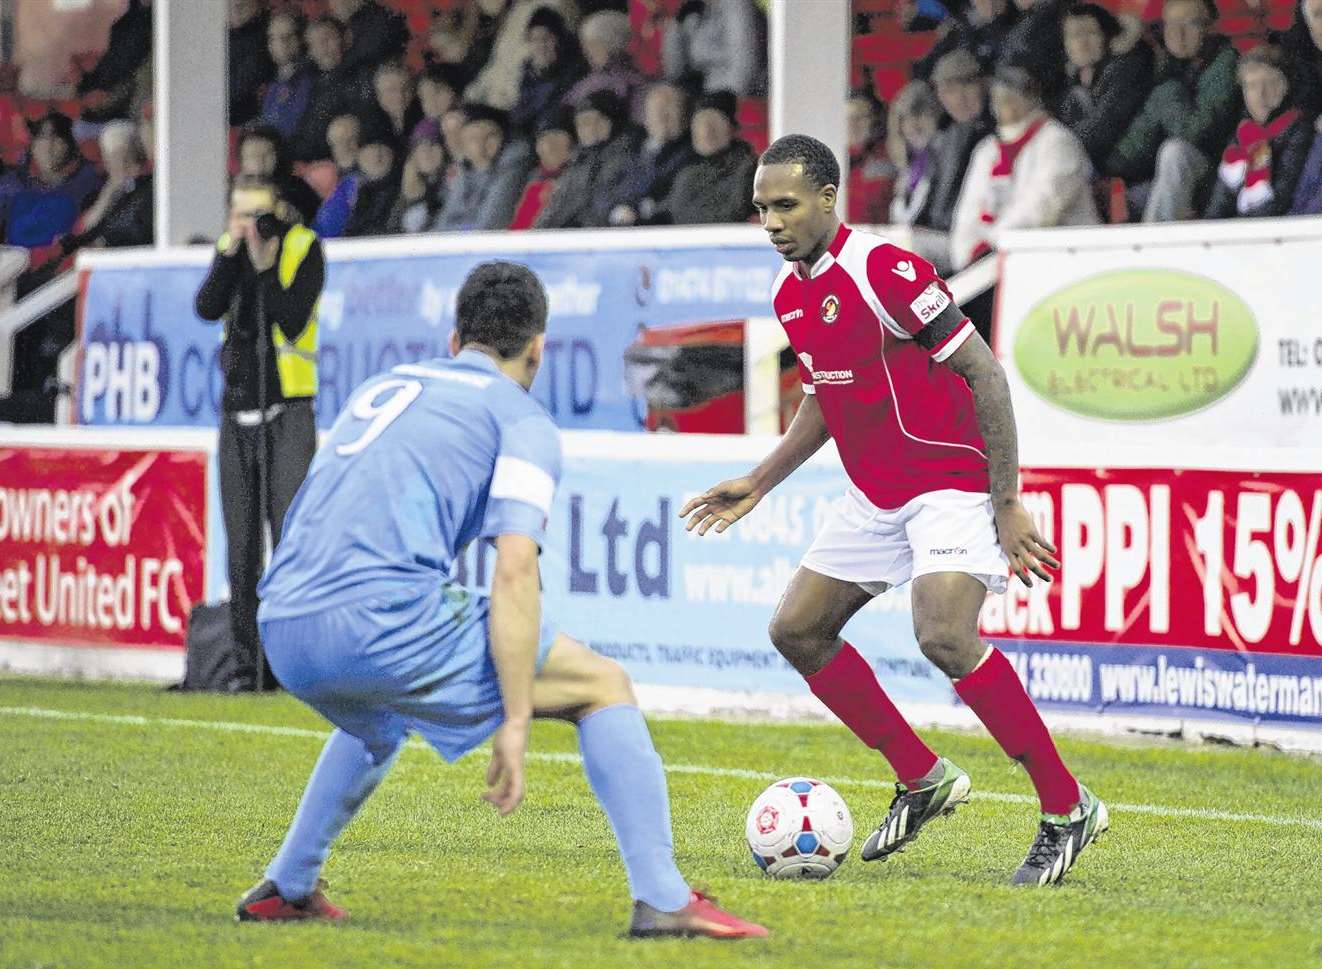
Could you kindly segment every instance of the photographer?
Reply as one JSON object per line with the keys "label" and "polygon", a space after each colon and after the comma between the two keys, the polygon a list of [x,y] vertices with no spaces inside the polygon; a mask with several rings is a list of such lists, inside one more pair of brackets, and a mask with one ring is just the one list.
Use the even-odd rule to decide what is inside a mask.
{"label": "photographer", "polygon": [[264,525],[269,523],[273,545],[278,544],[285,514],[310,465],[316,445],[313,399],[317,389],[317,304],[326,274],[322,247],[312,230],[278,217],[281,202],[271,181],[244,175],[233,185],[227,231],[219,238],[214,262],[196,297],[196,311],[203,320],[224,320],[224,342],[221,357],[224,385],[219,441],[220,492],[227,536],[232,629],[240,657],[230,690],[273,689],[276,685],[262,656],[256,621],[256,588],[264,563]]}

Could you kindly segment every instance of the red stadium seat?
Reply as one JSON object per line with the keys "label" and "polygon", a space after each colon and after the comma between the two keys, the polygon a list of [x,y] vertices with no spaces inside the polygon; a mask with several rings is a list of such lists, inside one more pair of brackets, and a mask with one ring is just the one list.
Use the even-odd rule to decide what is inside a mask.
{"label": "red stadium seat", "polygon": [[738,99],[736,115],[737,120],[742,127],[765,127],[768,123],[768,104],[766,98],[758,98],[749,97]]}
{"label": "red stadium seat", "polygon": [[0,95],[0,159],[10,164],[17,163],[22,157],[30,142],[30,133],[19,102],[20,98],[14,95]]}
{"label": "red stadium seat", "polygon": [[878,68],[873,71],[873,85],[874,93],[885,102],[889,102],[902,89],[909,79],[909,72],[907,68]]}

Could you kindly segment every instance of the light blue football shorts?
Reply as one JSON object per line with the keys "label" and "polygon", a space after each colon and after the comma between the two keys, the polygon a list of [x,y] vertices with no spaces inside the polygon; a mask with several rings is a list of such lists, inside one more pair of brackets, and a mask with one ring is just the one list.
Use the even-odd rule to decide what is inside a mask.
{"label": "light blue football shorts", "polygon": [[[452,584],[406,588],[395,594],[377,596],[302,616],[261,621],[260,634],[272,669],[284,688],[318,711],[333,724],[363,741],[378,763],[388,757],[412,730],[423,736],[447,761],[454,761],[487,740],[503,720],[503,706],[497,675],[488,646],[489,599]],[[556,630],[543,618],[536,665],[541,670],[555,638]]]}

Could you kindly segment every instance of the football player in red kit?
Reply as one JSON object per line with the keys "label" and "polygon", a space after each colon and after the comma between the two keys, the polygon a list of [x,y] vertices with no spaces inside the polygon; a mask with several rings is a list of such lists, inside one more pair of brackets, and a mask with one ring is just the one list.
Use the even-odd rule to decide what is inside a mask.
{"label": "football player in red kit", "polygon": [[926,747],[883,690],[869,664],[839,635],[847,621],[873,597],[891,587],[910,581],[915,634],[924,655],[953,680],[955,689],[1009,756],[1025,765],[1040,798],[1042,817],[1036,839],[1012,881],[1033,886],[1059,882],[1082,850],[1108,827],[1107,807],[1068,771],[1016,671],[1002,653],[980,640],[977,618],[987,594],[1004,592],[1011,572],[1027,585],[1058,567],[1054,547],[1040,536],[1019,498],[1017,438],[1009,391],[1003,369],[928,262],[877,235],[842,225],[835,212],[840,171],[832,151],[814,138],[789,134],[761,154],[752,199],[772,243],[786,262],[773,287],[773,306],[798,357],[806,398],[779,445],[747,476],[720,483],[683,506],[688,529],[725,531],[832,437],[851,484],[804,557],[770,623],[770,638],[813,691],[865,744],[880,751],[900,779],[887,816],[862,846],[863,860],[884,859],[910,842],[928,822],[969,799],[969,774]]}

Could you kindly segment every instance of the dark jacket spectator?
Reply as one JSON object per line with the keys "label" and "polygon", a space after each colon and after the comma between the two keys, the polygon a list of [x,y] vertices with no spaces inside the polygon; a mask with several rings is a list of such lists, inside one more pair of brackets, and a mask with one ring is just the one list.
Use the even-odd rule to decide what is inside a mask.
{"label": "dark jacket spectator", "polygon": [[1216,13],[1213,0],[1166,0],[1162,16],[1162,48],[1154,87],[1143,106],[1105,162],[1102,174],[1120,176],[1128,182],[1127,193],[1131,215],[1139,214],[1146,223],[1198,218],[1206,205],[1206,194],[1214,179],[1215,160],[1231,136],[1241,112],[1241,100],[1235,72],[1237,53],[1227,38],[1209,33]]}
{"label": "dark jacket spectator", "polygon": [[1322,0],[1299,0],[1293,23],[1278,39],[1290,65],[1290,76],[1292,95],[1295,103],[1306,113],[1322,114]]}
{"label": "dark jacket spectator", "polygon": [[679,171],[696,161],[698,157],[691,144],[686,98],[682,90],[669,82],[657,82],[648,89],[644,103],[644,129],[646,137],[640,146],[633,165],[611,194],[606,209],[610,225],[628,225],[653,220],[658,203],[667,196]]}
{"label": "dark jacket spectator", "polygon": [[568,92],[587,72],[587,65],[581,54],[576,37],[569,29],[563,17],[553,9],[542,8],[535,11],[529,21],[528,38],[529,55],[523,69],[517,101],[509,114],[512,129],[523,134],[532,134],[540,121],[560,105]]}
{"label": "dark jacket spectator", "polygon": [[1067,57],[1068,85],[1058,105],[1057,116],[1080,140],[1097,170],[1101,171],[1107,158],[1151,91],[1153,67],[1152,49],[1136,34],[1127,34],[1114,16],[1099,4],[1084,2],[1067,7],[1062,18],[1062,34]]}
{"label": "dark jacket spectator", "polygon": [[307,108],[291,141],[291,156],[301,162],[328,158],[327,131],[332,120],[341,115],[359,110],[361,106],[356,76],[342,61],[347,42],[344,25],[328,15],[312,21],[304,31],[309,57],[315,69]]}
{"label": "dark jacket spectator", "polygon": [[[390,219],[399,194],[401,174],[395,163],[395,151],[389,139],[379,131],[365,134],[359,146],[356,129],[352,133],[344,123],[353,116],[344,116],[333,123],[331,133],[346,135],[337,146],[341,176],[332,191],[321,204],[311,225],[315,232],[323,238],[384,234],[390,231]],[[345,157],[352,151],[352,160]]]}
{"label": "dark jacket spectator", "polygon": [[420,126],[426,125],[426,131],[430,131],[433,124],[439,130],[446,113],[461,102],[465,83],[461,70],[453,64],[431,64],[424,69],[416,84],[421,117],[415,127],[411,137],[417,137]]}
{"label": "dark jacket spectator", "polygon": [[83,214],[76,232],[61,239],[61,246],[66,255],[84,247],[116,247],[150,245],[154,238],[153,206],[154,198],[152,177],[148,170],[149,160],[137,126],[130,121],[111,121],[103,127],[98,137],[102,163],[108,177],[94,202]]}
{"label": "dark jacket spectator", "polygon": [[930,186],[926,203],[913,224],[944,233],[950,230],[957,201],[974,149],[985,137],[994,132],[995,124],[988,107],[988,82],[977,61],[967,51],[955,51],[938,61],[931,77],[937,98],[948,117],[948,123],[933,137],[930,148],[931,154]]}
{"label": "dark jacket spectator", "polygon": [[641,133],[629,123],[625,102],[610,91],[598,91],[581,102],[575,109],[574,120],[577,133],[578,149],[534,224],[539,228],[565,228],[606,226],[614,193],[633,167],[642,139]]}
{"label": "dark jacket spectator", "polygon": [[389,140],[397,155],[401,155],[411,136],[413,128],[422,117],[422,111],[417,102],[412,75],[402,64],[390,63],[378,67],[373,78],[373,102],[365,119],[365,126],[376,135],[380,135]]}
{"label": "dark jacket spectator", "polygon": [[439,231],[504,229],[508,226],[521,195],[531,164],[531,153],[525,141],[510,138],[506,112],[482,105],[470,105],[465,108],[465,121],[462,129],[463,157],[448,188],[444,205],[432,228]]}
{"label": "dark jacket spectator", "polygon": [[288,10],[272,15],[268,24],[267,35],[267,48],[275,68],[275,76],[266,87],[261,104],[261,119],[276,128],[287,143],[296,136],[302,118],[310,105],[315,79],[315,72],[305,56],[303,37],[304,25],[303,18],[296,11]]}
{"label": "dark jacket spectator", "polygon": [[355,75],[364,94],[370,90],[376,69],[381,65],[402,56],[408,37],[408,29],[403,16],[383,7],[375,0],[329,0],[330,13],[346,26],[349,42],[343,57],[343,66]]}
{"label": "dark jacket spectator", "polygon": [[261,105],[261,93],[264,85],[275,76],[275,68],[267,49],[267,34],[269,15],[259,0],[231,0],[228,39],[228,87],[229,125],[234,126],[242,125],[259,116]]}
{"label": "dark jacket spectator", "polygon": [[539,165],[530,176],[508,227],[513,230],[532,228],[547,204],[560,178],[568,168],[577,145],[573,111],[562,106],[540,122],[534,144]]}
{"label": "dark jacket spectator", "polygon": [[973,54],[985,72],[990,72],[1000,59],[1002,48],[1011,30],[1019,18],[1019,12],[1009,0],[971,0],[968,7],[955,12],[946,21],[943,34],[930,51],[913,65],[912,76],[916,79],[928,79],[941,56],[962,48]]}
{"label": "dark jacket spectator", "polygon": [[106,48],[93,68],[79,79],[76,90],[83,100],[83,118],[91,123],[128,116],[136,89],[140,69],[149,61],[152,45],[152,9],[140,0],[130,0],[124,13],[112,23]]}
{"label": "dark jacket spectator", "polygon": [[0,224],[3,228],[3,241],[8,244],[31,248],[46,245],[69,232],[82,212],[100,189],[102,178],[91,164],[82,157],[72,134],[72,124],[66,116],[50,113],[33,125],[29,165],[23,169],[9,172],[0,181]]}
{"label": "dark jacket spectator", "polygon": [[704,94],[696,103],[690,126],[693,147],[699,158],[677,174],[671,190],[659,206],[661,219],[675,224],[739,223],[747,221],[754,211],[751,202],[753,177],[758,158],[746,142],[736,138],[736,99],[730,91]]}
{"label": "dark jacket spectator", "polygon": [[439,123],[425,118],[415,129],[407,159],[403,168],[399,192],[387,221],[386,231],[393,234],[422,232],[436,220],[444,203],[446,188],[446,154],[440,138]]}
{"label": "dark jacket spectator", "polygon": [[274,183],[282,200],[290,206],[296,214],[285,213],[286,221],[310,224],[322,203],[314,189],[293,173],[291,163],[282,138],[273,126],[260,122],[254,122],[244,127],[239,136],[237,147],[240,174],[259,176]]}
{"label": "dark jacket spectator", "polygon": [[730,90],[740,97],[758,94],[765,90],[765,40],[761,17],[753,0],[686,0],[666,27],[663,40],[662,57],[665,78],[690,88],[705,91]]}
{"label": "dark jacket spectator", "polygon": [[[1207,33],[1210,23],[1207,5],[1200,0],[1167,0],[1163,16],[1166,21],[1164,63],[1157,69],[1154,88],[1105,163],[1106,172],[1134,181],[1153,177],[1158,153],[1166,139],[1178,139],[1191,145],[1210,159],[1217,156],[1233,131],[1242,106],[1236,76],[1237,53],[1226,37]],[[1172,29],[1187,33],[1194,32],[1203,39],[1191,50],[1170,37]]]}
{"label": "dark jacket spectator", "polygon": [[392,142],[380,136],[367,141],[360,149],[355,195],[350,214],[343,231],[343,237],[358,237],[386,234],[389,230],[389,221],[400,192],[401,168],[396,162],[396,150]]}
{"label": "dark jacket spectator", "polygon": [[631,32],[628,15],[615,11],[602,11],[585,19],[579,31],[579,38],[583,53],[591,71],[572,87],[565,98],[566,103],[577,105],[586,97],[598,91],[609,90],[629,104],[634,120],[640,120],[642,113],[642,98],[648,81],[633,66],[629,51]]}
{"label": "dark jacket spectator", "polygon": [[1064,67],[1065,57],[1061,35],[1061,14],[1068,0],[1013,0],[1021,15],[1007,33],[999,55],[999,62],[1024,66],[1032,72],[1049,104],[1055,104],[1065,83]]}
{"label": "dark jacket spectator", "polygon": [[1290,215],[1322,215],[1322,122],[1319,122],[1312,144],[1303,166],[1300,177],[1289,212]]}
{"label": "dark jacket spectator", "polygon": [[1281,50],[1273,46],[1261,46],[1241,57],[1238,68],[1247,117],[1239,123],[1236,134],[1223,152],[1215,186],[1205,214],[1207,218],[1258,217],[1282,215],[1290,208],[1314,136],[1314,116],[1301,111],[1292,101],[1286,65]]}

